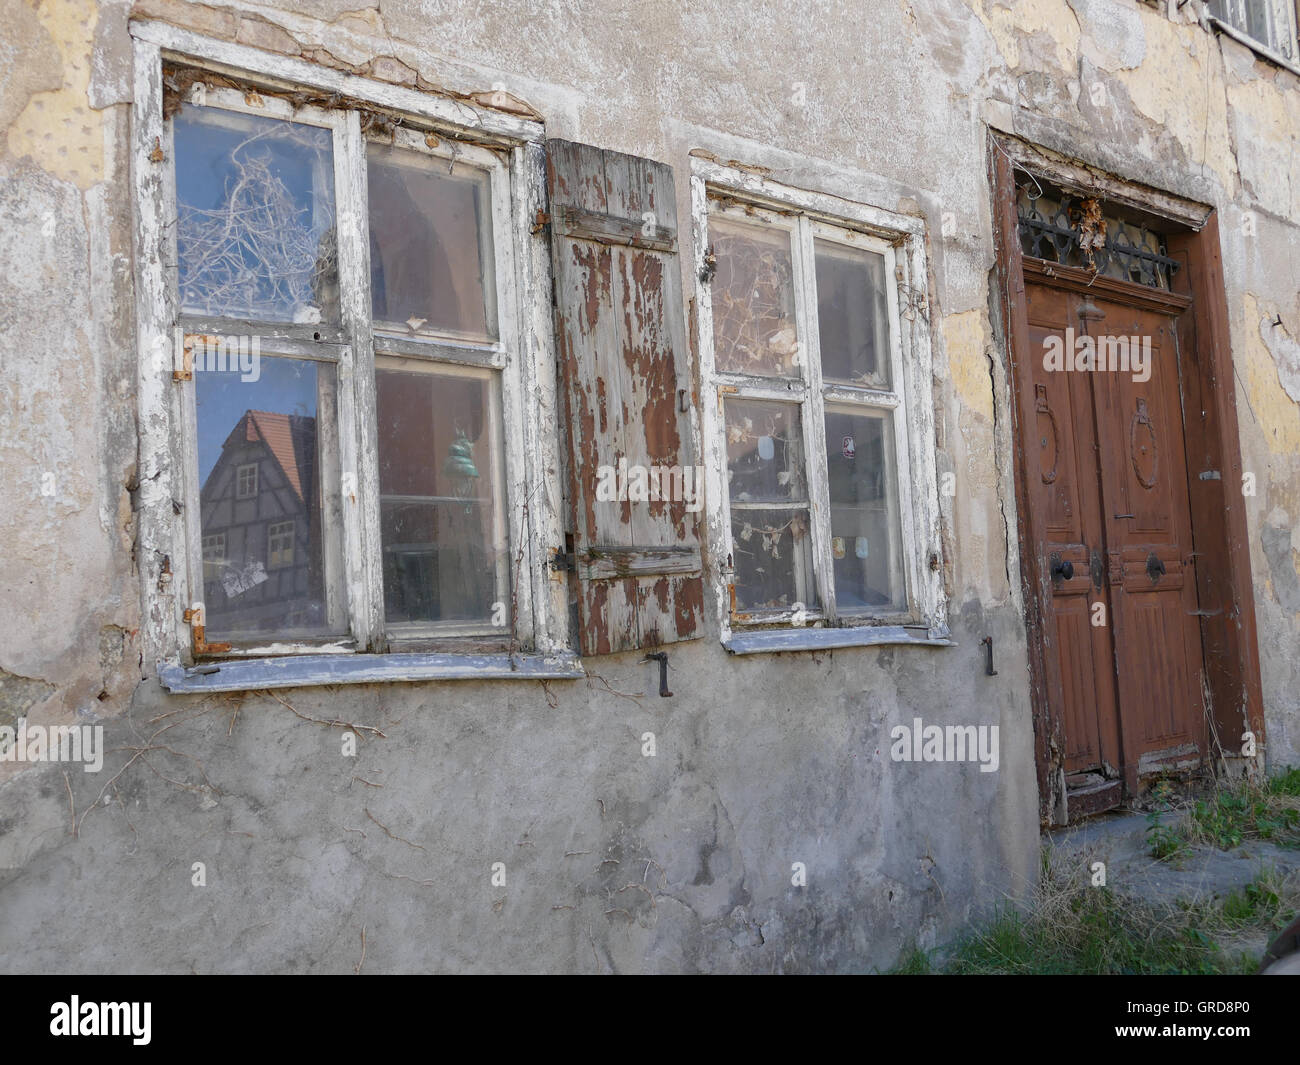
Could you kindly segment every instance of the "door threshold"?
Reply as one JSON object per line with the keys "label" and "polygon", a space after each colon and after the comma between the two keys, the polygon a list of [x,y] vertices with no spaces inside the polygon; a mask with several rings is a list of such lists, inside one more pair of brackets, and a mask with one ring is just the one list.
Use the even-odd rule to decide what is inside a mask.
{"label": "door threshold", "polygon": [[1081,819],[1114,809],[1121,805],[1123,798],[1123,786],[1120,780],[1103,780],[1098,783],[1091,783],[1078,787],[1066,787],[1066,816],[1068,824],[1073,824]]}

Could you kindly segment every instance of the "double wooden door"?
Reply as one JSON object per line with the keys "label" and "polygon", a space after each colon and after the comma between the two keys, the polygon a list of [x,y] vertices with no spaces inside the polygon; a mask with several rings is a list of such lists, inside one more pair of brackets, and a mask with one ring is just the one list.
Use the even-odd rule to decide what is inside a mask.
{"label": "double wooden door", "polygon": [[1174,308],[1160,309],[1077,291],[1027,283],[1028,358],[1018,373],[1019,428],[1025,463],[1030,545],[1035,552],[1048,719],[1056,724],[1054,760],[1064,774],[1070,819],[1118,804],[1125,790],[1134,791],[1140,770],[1196,764],[1204,755],[1206,735],[1202,667]]}

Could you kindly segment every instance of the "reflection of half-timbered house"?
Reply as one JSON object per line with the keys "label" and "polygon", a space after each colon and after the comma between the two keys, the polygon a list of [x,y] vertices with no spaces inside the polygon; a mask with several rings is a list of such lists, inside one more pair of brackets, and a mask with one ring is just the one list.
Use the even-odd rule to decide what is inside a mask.
{"label": "reflection of half-timbered house", "polygon": [[312,603],[319,603],[320,574],[310,547],[320,538],[316,483],[316,418],[252,410],[245,412],[223,444],[221,454],[201,489],[205,603],[210,625],[225,631],[256,631],[311,623]]}

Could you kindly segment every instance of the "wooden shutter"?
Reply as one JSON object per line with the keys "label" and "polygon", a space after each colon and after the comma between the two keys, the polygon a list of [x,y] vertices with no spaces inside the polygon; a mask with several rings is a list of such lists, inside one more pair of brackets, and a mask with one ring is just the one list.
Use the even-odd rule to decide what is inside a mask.
{"label": "wooden shutter", "polygon": [[685,326],[681,304],[676,206],[671,168],[653,161],[553,139],[547,148],[558,348],[561,361],[569,443],[568,459],[580,649],[585,655],[603,654],[700,637],[703,593],[696,517],[681,500],[597,500],[600,467],[688,468],[695,464],[686,399],[690,394]]}

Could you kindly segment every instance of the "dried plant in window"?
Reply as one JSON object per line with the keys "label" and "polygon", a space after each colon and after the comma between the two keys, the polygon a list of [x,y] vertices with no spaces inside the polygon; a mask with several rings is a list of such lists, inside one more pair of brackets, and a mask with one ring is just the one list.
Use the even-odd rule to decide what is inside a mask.
{"label": "dried plant in window", "polygon": [[[337,251],[330,193],[312,195],[314,190],[290,188],[278,170],[286,146],[296,152],[320,153],[315,130],[300,132],[292,123],[278,123],[244,138],[219,161],[225,186],[216,207],[201,207],[182,198],[178,205],[179,284],[182,304],[188,311],[205,314],[232,314],[255,319],[284,319],[309,323],[337,317]],[[329,163],[317,159],[317,169]]]}
{"label": "dried plant in window", "polygon": [[721,370],[759,374],[797,374],[796,357],[798,348],[793,309],[793,265],[787,235],[716,226],[712,246],[717,268],[711,285],[714,325],[716,367]]}

